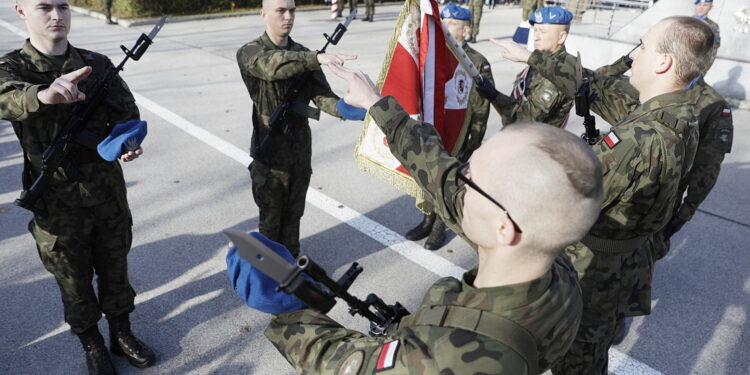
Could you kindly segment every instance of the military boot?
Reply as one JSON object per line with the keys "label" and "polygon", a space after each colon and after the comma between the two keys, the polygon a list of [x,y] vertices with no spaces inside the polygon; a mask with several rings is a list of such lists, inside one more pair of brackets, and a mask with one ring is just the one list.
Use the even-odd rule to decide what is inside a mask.
{"label": "military boot", "polygon": [[126,314],[121,316],[108,319],[110,329],[111,349],[113,354],[126,357],[129,363],[134,366],[140,368],[145,368],[150,366],[155,362],[156,358],[154,352],[145,344],[133,335],[130,325],[129,316]]}
{"label": "military boot", "polygon": [[86,362],[89,374],[92,375],[116,375],[115,369],[107,351],[104,340],[99,331],[97,326],[93,326],[82,333],[78,335],[86,355]]}
{"label": "military boot", "polygon": [[422,239],[428,236],[432,229],[436,216],[434,213],[429,215],[424,215],[422,222],[415,227],[410,230],[405,234],[405,238],[411,241],[417,241]]}
{"label": "military boot", "polygon": [[438,249],[442,247],[445,240],[445,225],[440,217],[436,217],[436,218],[429,236],[424,245],[425,249],[433,251]]}

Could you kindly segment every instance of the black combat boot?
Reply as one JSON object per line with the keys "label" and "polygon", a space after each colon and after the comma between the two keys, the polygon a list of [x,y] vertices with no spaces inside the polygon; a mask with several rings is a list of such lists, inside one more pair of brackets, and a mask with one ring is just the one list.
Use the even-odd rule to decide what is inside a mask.
{"label": "black combat boot", "polygon": [[145,368],[150,366],[155,362],[156,358],[154,352],[145,344],[133,335],[130,325],[129,316],[125,314],[121,316],[108,319],[110,329],[111,349],[113,354],[126,357],[129,363],[134,366],[140,368]]}
{"label": "black combat boot", "polygon": [[412,229],[405,233],[405,238],[411,241],[417,241],[422,239],[428,236],[432,230],[433,224],[435,221],[436,216],[434,213],[430,215],[424,215],[422,222]]}
{"label": "black combat boot", "polygon": [[442,247],[445,240],[445,225],[440,217],[436,217],[435,221],[430,234],[424,245],[425,249],[433,251],[438,249]]}
{"label": "black combat boot", "polygon": [[117,375],[115,370],[104,343],[104,340],[99,331],[97,326],[93,326],[82,333],[78,335],[86,355],[86,360],[88,371],[90,375]]}

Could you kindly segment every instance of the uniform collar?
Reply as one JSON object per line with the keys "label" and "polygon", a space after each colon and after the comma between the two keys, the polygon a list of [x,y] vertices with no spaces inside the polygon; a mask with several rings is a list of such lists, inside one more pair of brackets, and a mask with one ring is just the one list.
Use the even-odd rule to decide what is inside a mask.
{"label": "uniform collar", "polygon": [[687,90],[679,90],[659,95],[652,98],[644,103],[631,113],[627,118],[629,120],[635,119],[653,111],[663,109],[663,108],[678,105],[682,105],[692,102],[691,98]]}
{"label": "uniform collar", "polygon": [[260,38],[260,42],[265,46],[269,48],[277,49],[282,50],[294,50],[293,46],[296,44],[292,39],[290,35],[290,37],[288,37],[288,43],[286,47],[282,47],[278,46],[272,42],[270,38],[267,34],[267,32],[264,32]]}
{"label": "uniform collar", "polygon": [[[27,39],[20,53],[25,56],[32,64],[29,68],[34,71],[40,73],[57,72],[58,68],[45,56],[41,53],[31,44],[29,39]],[[67,57],[62,68],[62,72],[71,72],[87,65],[76,49],[68,42],[68,48],[66,52]]]}
{"label": "uniform collar", "polygon": [[473,284],[477,275],[478,269],[474,269],[465,273],[462,280],[462,290],[457,297],[454,303],[459,305],[482,310],[496,312],[506,311],[527,305],[539,299],[549,288],[552,278],[552,269],[539,278],[528,282],[502,286],[485,288],[475,288]]}

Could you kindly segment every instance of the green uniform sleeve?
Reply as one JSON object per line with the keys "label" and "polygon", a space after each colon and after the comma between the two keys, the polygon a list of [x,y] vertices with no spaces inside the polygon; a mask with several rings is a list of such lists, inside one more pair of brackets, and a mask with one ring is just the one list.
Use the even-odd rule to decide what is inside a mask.
{"label": "green uniform sleeve", "polygon": [[251,42],[239,49],[237,53],[237,61],[242,71],[247,74],[265,81],[281,80],[290,78],[297,74],[310,70],[320,70],[320,65],[317,60],[317,51],[296,51],[273,49],[267,48],[257,42]]}
{"label": "green uniform sleeve", "polygon": [[[110,91],[105,100],[108,111],[108,123],[112,125],[120,124],[129,121],[140,119],[140,114],[134,98],[128,86],[118,73],[109,84]],[[110,66],[113,63],[107,58],[106,61]]]}
{"label": "green uniform sleeve", "polygon": [[336,106],[339,99],[340,99],[331,89],[324,74],[320,69],[312,73],[314,84],[312,100],[319,109],[335,117],[341,118]]}
{"label": "green uniform sleeve", "polygon": [[[564,102],[569,99],[556,88],[548,83],[539,85],[530,95],[526,95],[526,100],[516,99],[510,96],[500,93],[492,104],[502,117],[503,125],[507,125],[519,121],[525,121],[556,122],[554,118],[559,117],[564,118],[564,115],[559,116],[559,112],[564,110]],[[559,126],[558,122],[551,125]]]}
{"label": "green uniform sleeve", "polygon": [[50,107],[40,102],[37,97],[38,92],[47,88],[47,84],[41,85],[24,82],[19,76],[16,71],[14,63],[3,60],[0,60],[0,118],[10,121],[23,121],[32,117]]}
{"label": "green uniform sleeve", "polygon": [[624,55],[610,65],[606,65],[596,69],[595,73],[602,75],[606,75],[614,77],[624,75],[630,68]]}
{"label": "green uniform sleeve", "polygon": [[466,239],[461,228],[464,188],[463,184],[459,184],[456,175],[456,168],[459,164],[458,159],[452,156],[444,149],[439,135],[432,125],[412,119],[394,98],[389,96],[381,99],[370,108],[369,113],[385,135],[392,154],[397,158],[424,191],[426,198],[433,203],[435,211],[453,231]]}
{"label": "green uniform sleeve", "polygon": [[[596,98],[591,105],[591,110],[612,125],[616,124],[639,105],[639,98],[633,95],[633,91],[625,88],[630,84],[625,80],[600,74],[584,68],[584,74],[592,78],[590,89],[592,94],[596,94]],[[528,61],[529,65],[555,85],[563,95],[573,100],[576,87],[576,77],[575,73],[576,63],[576,58],[568,53],[557,59],[536,49],[531,55]]]}
{"label": "green uniform sleeve", "polygon": [[705,133],[701,137],[692,167],[687,177],[687,193],[677,212],[677,216],[683,220],[687,221],[691,219],[700,204],[705,200],[717,181],[725,154],[731,152],[733,136],[733,122],[730,109],[725,102],[718,102],[709,109],[711,113],[706,123],[700,130]]}
{"label": "green uniform sleeve", "polygon": [[[470,97],[469,110],[471,111],[471,115],[467,137],[460,151],[457,155],[458,159],[463,162],[467,161],[475,150],[481,146],[487,127],[487,122],[489,115],[489,101],[479,96],[477,92],[473,91]],[[494,82],[491,71],[483,71],[481,74],[482,78],[491,82],[494,87]],[[480,70],[485,64],[490,65],[486,60],[480,66]]]}

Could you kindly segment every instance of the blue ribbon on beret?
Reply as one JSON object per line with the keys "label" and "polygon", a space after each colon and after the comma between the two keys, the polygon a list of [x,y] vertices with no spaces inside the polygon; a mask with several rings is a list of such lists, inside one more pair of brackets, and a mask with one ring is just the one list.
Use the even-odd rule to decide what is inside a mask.
{"label": "blue ribbon on beret", "polygon": [[538,24],[554,24],[565,25],[570,24],[573,18],[573,14],[564,8],[557,6],[550,7],[544,7],[534,12],[530,17],[528,21],[531,25]]}
{"label": "blue ribbon on beret", "polygon": [[360,121],[364,120],[367,110],[357,107],[350,105],[345,102],[343,98],[340,98],[337,103],[337,110],[342,117],[347,120],[351,120]]}
{"label": "blue ribbon on beret", "polygon": [[696,5],[700,3],[713,3],[713,0],[695,0],[694,4]]}
{"label": "blue ribbon on beret", "polygon": [[[307,308],[307,306],[295,296],[276,289],[280,284],[255,268],[239,256],[236,246],[232,245],[227,253],[226,258],[228,275],[232,286],[236,293],[249,307],[266,313],[275,314],[289,313]],[[257,232],[250,232],[250,234],[262,242],[275,252],[291,263],[295,262],[288,250],[281,244],[274,242]]]}
{"label": "blue ribbon on beret", "polygon": [[114,126],[111,133],[103,141],[98,144],[97,149],[98,153],[103,159],[111,162],[115,160],[121,155],[129,151],[134,151],[139,148],[147,133],[147,122],[139,120],[134,120],[119,124]]}
{"label": "blue ribbon on beret", "polygon": [[469,9],[456,5],[458,4],[451,3],[444,7],[440,14],[441,19],[449,18],[461,20],[472,20],[472,13]]}

